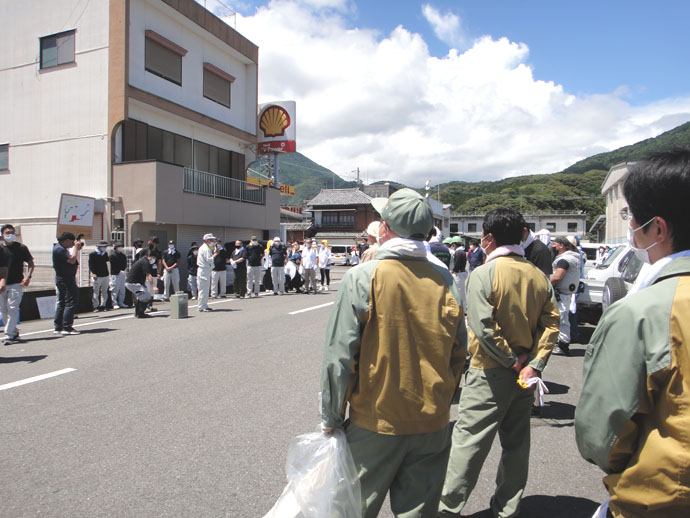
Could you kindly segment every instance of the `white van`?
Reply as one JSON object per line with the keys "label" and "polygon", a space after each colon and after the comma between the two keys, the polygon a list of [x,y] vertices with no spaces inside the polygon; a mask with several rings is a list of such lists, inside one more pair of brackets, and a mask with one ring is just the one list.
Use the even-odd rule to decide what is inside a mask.
{"label": "white van", "polygon": [[344,265],[349,265],[350,256],[349,251],[349,247],[342,245],[330,245],[331,253],[331,259],[333,264]]}

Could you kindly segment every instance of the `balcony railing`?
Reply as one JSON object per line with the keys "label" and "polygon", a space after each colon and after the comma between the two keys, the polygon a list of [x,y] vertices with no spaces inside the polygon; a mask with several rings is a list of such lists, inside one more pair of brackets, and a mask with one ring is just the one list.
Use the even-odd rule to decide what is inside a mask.
{"label": "balcony railing", "polygon": [[189,168],[184,168],[184,192],[231,200],[265,205],[265,188],[247,183],[247,182]]}

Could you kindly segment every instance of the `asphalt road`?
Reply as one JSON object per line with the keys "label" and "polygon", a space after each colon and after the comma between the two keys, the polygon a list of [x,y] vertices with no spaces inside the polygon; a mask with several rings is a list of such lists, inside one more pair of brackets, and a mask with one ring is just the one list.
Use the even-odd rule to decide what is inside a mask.
{"label": "asphalt road", "polygon": [[[190,318],[175,321],[167,316],[167,304],[156,304],[160,311],[148,320],[133,319],[131,309],[84,315],[76,321],[81,336],[53,337],[51,320],[25,322],[20,327],[24,342],[0,348],[0,517],[261,517],[270,509],[285,485],[284,463],[290,441],[298,434],[314,431],[318,425],[318,398],[322,343],[332,303],[344,268],[336,267],[333,272],[332,291],[315,295],[263,296],[257,299],[213,301],[213,313],[200,314],[190,306]],[[542,419],[532,418],[531,476],[523,502],[523,517],[589,517],[605,495],[599,470],[580,459],[574,440],[573,415],[579,393],[583,347],[573,346],[574,357],[553,357],[543,376],[551,390]],[[494,448],[464,513],[477,518],[486,516],[494,484],[499,451]],[[9,385],[47,374],[54,376],[18,385]],[[393,516],[386,506],[380,517]]]}

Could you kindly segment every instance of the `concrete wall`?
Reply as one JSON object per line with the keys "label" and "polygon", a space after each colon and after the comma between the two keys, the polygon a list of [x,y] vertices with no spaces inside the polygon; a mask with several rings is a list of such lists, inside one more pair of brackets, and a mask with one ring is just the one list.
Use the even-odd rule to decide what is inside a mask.
{"label": "concrete wall", "polygon": [[[108,54],[108,1],[86,2],[80,0],[33,0],[29,2],[0,1],[0,93],[0,143],[9,143],[10,172],[0,174],[0,192],[4,193],[0,207],[0,220],[34,224],[25,230],[25,241],[30,246],[40,244],[33,239],[43,241],[47,235],[55,236],[55,226],[45,218],[56,219],[61,192],[98,197],[107,196],[107,136]],[[41,70],[39,38],[75,28],[75,62]]]}
{"label": "concrete wall", "polygon": [[[130,5],[129,54],[129,81],[132,86],[154,94],[252,134],[256,134],[257,78],[258,64],[230,47],[173,8],[158,0],[133,0]],[[145,70],[145,30],[152,30],[188,51],[182,59],[182,87]],[[231,87],[231,107],[227,108],[203,96],[203,62],[209,62],[236,78]]]}
{"label": "concrete wall", "polygon": [[125,212],[142,210],[141,216],[133,215],[128,218],[126,226],[138,221],[205,226],[262,229],[275,233],[280,229],[280,195],[278,189],[266,189],[266,205],[260,205],[216,198],[183,192],[183,167],[152,161],[116,164],[113,169],[113,191],[115,196],[123,196],[120,212],[115,217],[124,217]]}

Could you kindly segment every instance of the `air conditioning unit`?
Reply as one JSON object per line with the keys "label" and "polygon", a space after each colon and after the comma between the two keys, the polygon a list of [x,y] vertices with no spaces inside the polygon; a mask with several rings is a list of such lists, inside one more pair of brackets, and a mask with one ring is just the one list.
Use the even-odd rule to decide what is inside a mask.
{"label": "air conditioning unit", "polygon": [[122,231],[114,231],[112,232],[111,233],[111,242],[114,243],[118,242],[123,243],[124,239],[124,232]]}

